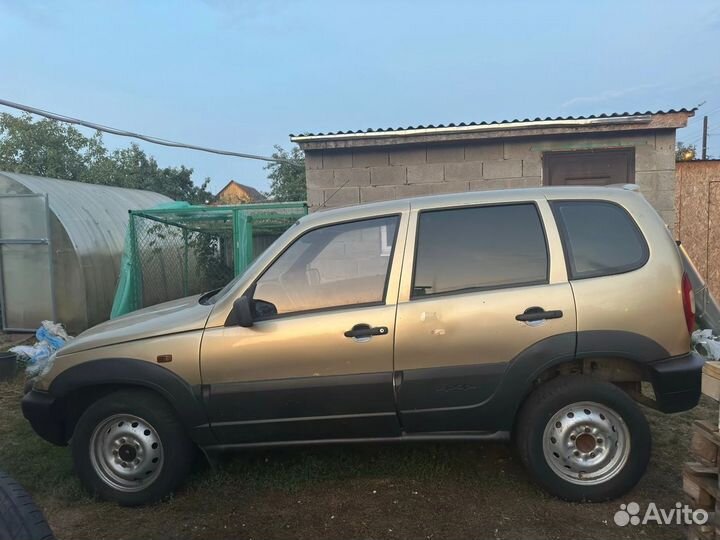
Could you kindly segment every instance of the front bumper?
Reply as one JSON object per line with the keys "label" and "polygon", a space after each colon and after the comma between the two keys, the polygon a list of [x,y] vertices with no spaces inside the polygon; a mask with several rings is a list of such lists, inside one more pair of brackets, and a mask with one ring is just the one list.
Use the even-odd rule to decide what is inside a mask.
{"label": "front bumper", "polygon": [[47,393],[36,390],[31,390],[23,397],[21,405],[24,417],[28,420],[34,430],[39,436],[53,444],[63,446],[67,444],[65,424],[63,410],[63,404],[57,399]]}
{"label": "front bumper", "polygon": [[688,410],[696,406],[699,400],[701,392],[702,370],[705,361],[703,357],[693,351],[685,355],[670,358],[652,363],[648,365],[650,380],[653,386],[658,409],[666,413],[673,413]]}

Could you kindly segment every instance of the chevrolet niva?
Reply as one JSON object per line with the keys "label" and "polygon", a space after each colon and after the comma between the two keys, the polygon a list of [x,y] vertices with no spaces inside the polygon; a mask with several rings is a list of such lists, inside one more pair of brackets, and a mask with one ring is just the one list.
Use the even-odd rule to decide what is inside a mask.
{"label": "chevrolet niva", "polygon": [[[618,497],[633,487],[643,474],[651,453],[651,433],[637,400],[670,414],[694,407],[699,400],[702,360],[689,346],[694,320],[692,285],[683,270],[679,249],[659,215],[632,186],[615,187],[565,187],[468,193],[391,201],[314,213],[299,220],[243,273],[220,290],[147,308],[99,325],[80,335],[57,353],[50,370],[33,382],[22,403],[24,414],[38,434],[54,444],[70,444],[75,468],[84,486],[98,497],[125,505],[145,504],[166,496],[187,477],[196,448],[211,456],[222,451],[258,446],[377,441],[512,440],[531,476],[548,492],[569,501],[597,501]],[[640,391],[642,381],[652,384],[652,401]]]}

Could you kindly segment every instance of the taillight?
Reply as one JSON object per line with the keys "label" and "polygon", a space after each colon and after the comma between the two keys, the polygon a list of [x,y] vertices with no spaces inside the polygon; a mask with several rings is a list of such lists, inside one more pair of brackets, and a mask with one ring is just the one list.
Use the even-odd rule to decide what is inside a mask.
{"label": "taillight", "polygon": [[682,297],[684,313],[687,327],[689,333],[692,333],[695,327],[695,302],[692,284],[686,272],[682,277],[682,282],[681,286],[682,290]]}

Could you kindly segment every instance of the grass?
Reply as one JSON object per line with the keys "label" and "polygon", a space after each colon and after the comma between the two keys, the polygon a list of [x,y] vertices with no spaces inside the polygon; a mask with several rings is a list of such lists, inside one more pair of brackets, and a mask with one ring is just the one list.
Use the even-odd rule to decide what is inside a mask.
{"label": "grass", "polygon": [[73,502],[84,495],[72,472],[70,457],[66,449],[53,446],[38,438],[19,412],[18,404],[22,396],[22,385],[20,381],[0,383],[0,442],[0,467],[9,472],[31,491]]}
{"label": "grass", "polygon": [[214,470],[200,463],[186,486],[166,502],[146,508],[128,509],[91,500],[83,491],[73,473],[68,449],[47,444],[35,435],[19,411],[22,384],[20,380],[0,384],[0,466],[22,483],[40,504],[59,538],[338,538],[431,538],[464,537],[495,538],[634,538],[640,534],[659,539],[679,538],[683,532],[678,526],[619,528],[611,520],[620,502],[654,503],[671,509],[676,501],[684,501],[680,478],[682,463],[686,460],[693,418],[717,419],[717,404],[705,398],[695,411],[669,416],[645,409],[653,430],[654,450],[650,468],[638,487],[621,501],[599,504],[568,504],[548,496],[532,484],[508,445],[495,443],[393,444],[274,449],[251,451],[228,457]]}

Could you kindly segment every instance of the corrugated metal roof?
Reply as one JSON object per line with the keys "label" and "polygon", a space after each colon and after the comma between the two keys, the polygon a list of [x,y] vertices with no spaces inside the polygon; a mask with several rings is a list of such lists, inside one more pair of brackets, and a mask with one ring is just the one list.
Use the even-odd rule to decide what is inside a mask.
{"label": "corrugated metal roof", "polygon": [[641,112],[618,112],[584,116],[571,116],[545,117],[492,121],[469,122],[442,124],[434,124],[400,127],[393,127],[359,130],[340,131],[323,133],[314,133],[290,134],[290,138],[299,137],[316,137],[350,135],[378,133],[399,132],[414,130],[422,130],[456,128],[479,126],[495,126],[537,122],[550,122],[596,120],[629,117],[651,116],[678,113],[684,113],[693,114],[697,109],[696,107],[691,109],[684,108]]}
{"label": "corrugated metal roof", "polygon": [[149,191],[64,180],[0,171],[1,175],[25,187],[31,193],[47,193],[49,208],[57,217],[64,227],[78,254],[82,255],[99,253],[118,257],[123,248],[129,210],[148,208],[173,200],[163,195]]}

